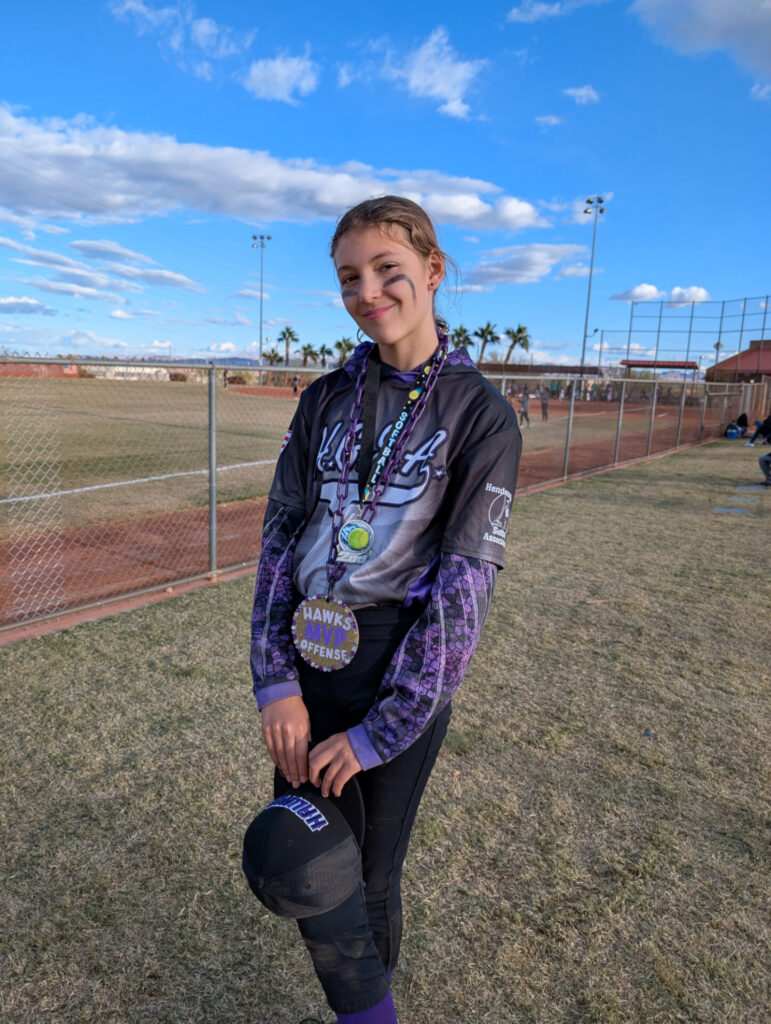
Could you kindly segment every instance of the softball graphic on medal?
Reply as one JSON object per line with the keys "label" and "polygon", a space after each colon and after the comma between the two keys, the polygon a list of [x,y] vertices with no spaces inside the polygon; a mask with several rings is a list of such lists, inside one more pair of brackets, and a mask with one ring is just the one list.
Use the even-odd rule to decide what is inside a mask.
{"label": "softball graphic on medal", "polygon": [[351,564],[361,564],[369,558],[374,545],[374,531],[370,525],[361,519],[351,519],[340,528],[337,546],[337,556],[339,561]]}

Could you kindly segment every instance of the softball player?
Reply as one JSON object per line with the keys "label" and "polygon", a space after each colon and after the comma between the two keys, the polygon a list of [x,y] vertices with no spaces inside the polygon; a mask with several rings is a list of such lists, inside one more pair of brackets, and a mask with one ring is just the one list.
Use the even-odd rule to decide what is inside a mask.
{"label": "softball player", "polygon": [[[447,264],[427,214],[410,200],[388,195],[353,206],[341,219],[330,243],[343,303],[358,327],[360,343],[343,367],[318,379],[303,391],[278,461],[265,518],[252,621],[251,667],[267,750],[276,767],[274,802],[253,824],[244,844],[244,867],[253,889],[275,912],[295,916],[328,1002],[341,1024],[396,1024],[390,981],[397,964],[402,930],[400,879],[414,818],[449,723],[452,699],[479,640],[503,556],[521,446],[516,416],[508,402],[481,376],[463,348],[448,352],[447,325],[434,315],[435,297]],[[342,824],[327,805],[351,796]],[[361,829],[349,808],[360,803],[364,815]],[[304,839],[286,838],[292,828]]]}

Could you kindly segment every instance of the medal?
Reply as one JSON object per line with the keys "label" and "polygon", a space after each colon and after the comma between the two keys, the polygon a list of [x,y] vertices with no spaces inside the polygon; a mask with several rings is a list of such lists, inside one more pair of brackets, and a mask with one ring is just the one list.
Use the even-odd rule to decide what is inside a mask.
{"label": "medal", "polygon": [[[291,629],[295,648],[304,661],[320,671],[328,672],[340,669],[351,663],[359,646],[359,630],[354,613],[348,605],[332,596],[333,588],[346,572],[347,566],[365,563],[373,552],[375,536],[371,521],[396,469],[400,465],[408,442],[440,373],[447,354],[448,337],[440,333],[438,349],[409,392],[403,409],[392,425],[379,453],[373,453],[378,388],[380,379],[380,359],[375,355],[372,374],[368,372],[372,350],[360,369],[356,384],[356,396],[350,410],[348,427],[343,442],[341,473],[337,486],[337,502],[332,514],[332,529],[326,569],[328,588],[327,595],[316,594],[303,599],[294,613]],[[362,418],[361,454],[365,456],[359,469],[359,505],[354,516],[344,523],[344,509],[347,501],[349,472],[356,462],[355,445],[360,414]]]}
{"label": "medal", "polygon": [[362,564],[370,557],[374,544],[374,531],[371,525],[360,518],[353,518],[344,524],[339,531],[337,546],[337,561],[352,564]]}
{"label": "medal", "polygon": [[302,658],[314,668],[327,672],[341,669],[352,661],[359,645],[359,630],[354,613],[345,603],[335,598],[315,595],[303,600],[297,607],[292,622],[292,634],[295,647]]}

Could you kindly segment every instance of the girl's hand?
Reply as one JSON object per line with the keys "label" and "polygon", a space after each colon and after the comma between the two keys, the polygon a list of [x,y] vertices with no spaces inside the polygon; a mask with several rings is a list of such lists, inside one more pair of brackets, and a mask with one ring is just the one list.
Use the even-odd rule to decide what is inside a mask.
{"label": "girl's hand", "polygon": [[302,783],[306,782],[309,776],[308,759],[308,748],[311,737],[308,712],[301,697],[291,696],[268,704],[261,712],[263,734],[270,757],[283,776],[296,788]]}
{"label": "girl's hand", "polygon": [[337,798],[341,795],[343,787],[354,775],[363,769],[351,746],[347,733],[343,732],[333,735],[313,748],[309,760],[311,784],[321,788],[322,796],[328,797],[331,791]]}

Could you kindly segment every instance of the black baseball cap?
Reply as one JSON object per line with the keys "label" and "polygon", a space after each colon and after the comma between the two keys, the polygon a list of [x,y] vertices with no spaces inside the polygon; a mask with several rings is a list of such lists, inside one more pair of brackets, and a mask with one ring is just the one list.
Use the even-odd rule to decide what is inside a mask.
{"label": "black baseball cap", "polygon": [[242,866],[250,887],[259,900],[270,910],[280,916],[301,918],[319,915],[338,907],[362,882],[361,847],[364,837],[364,810],[360,789],[354,778],[345,785],[340,798],[322,796],[320,790],[308,782],[295,789],[289,788],[263,809],[251,823],[244,836]]}

